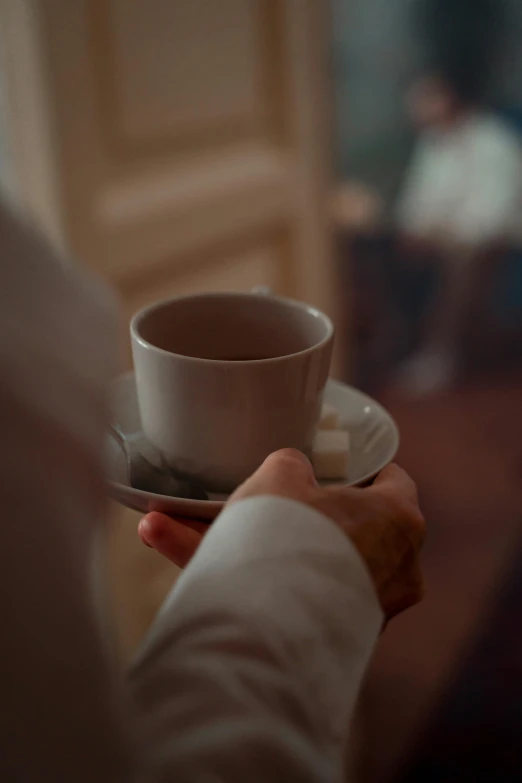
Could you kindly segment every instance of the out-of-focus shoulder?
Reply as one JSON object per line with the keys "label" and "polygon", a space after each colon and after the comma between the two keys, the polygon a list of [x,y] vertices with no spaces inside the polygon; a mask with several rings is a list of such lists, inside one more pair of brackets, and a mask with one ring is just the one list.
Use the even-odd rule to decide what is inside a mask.
{"label": "out-of-focus shoulder", "polygon": [[0,379],[4,393],[25,401],[48,415],[63,419],[79,409],[71,397],[86,395],[101,398],[118,367],[117,324],[117,307],[112,293],[101,283],[80,267],[64,261],[39,232],[4,202],[0,202]]}

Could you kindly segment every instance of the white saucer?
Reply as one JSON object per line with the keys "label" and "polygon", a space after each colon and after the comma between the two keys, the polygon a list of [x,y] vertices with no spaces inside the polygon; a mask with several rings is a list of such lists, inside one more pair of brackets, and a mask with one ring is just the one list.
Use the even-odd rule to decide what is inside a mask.
{"label": "white saucer", "polygon": [[[368,482],[393,460],[399,446],[399,434],[396,424],[388,412],[373,399],[349,386],[330,379],[325,392],[325,401],[335,407],[339,413],[342,423],[349,431],[351,439],[349,476],[344,485],[361,485]],[[109,433],[108,438],[108,453],[110,492],[113,499],[130,508],[141,512],[158,511],[175,516],[212,520],[219,514],[228,496],[216,496],[207,501],[185,499],[155,494],[132,488],[126,482],[126,465],[125,456],[119,443]],[[125,432],[138,432],[141,427],[136,395],[134,373],[130,372],[121,376],[114,382],[112,399],[114,422]]]}

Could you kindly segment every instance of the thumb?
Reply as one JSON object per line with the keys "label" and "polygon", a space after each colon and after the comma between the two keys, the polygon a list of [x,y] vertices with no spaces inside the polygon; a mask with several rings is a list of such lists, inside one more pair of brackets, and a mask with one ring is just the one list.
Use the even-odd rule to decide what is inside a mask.
{"label": "thumb", "polygon": [[308,488],[317,486],[316,481],[311,463],[303,453],[294,449],[282,449],[270,455],[252,476],[238,488],[231,498],[232,502],[250,497],[266,494],[288,497],[295,497]]}

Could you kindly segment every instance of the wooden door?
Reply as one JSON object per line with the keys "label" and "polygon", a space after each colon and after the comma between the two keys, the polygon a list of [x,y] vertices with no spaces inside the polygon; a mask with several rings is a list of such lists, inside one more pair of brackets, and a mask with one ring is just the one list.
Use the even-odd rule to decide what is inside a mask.
{"label": "wooden door", "polygon": [[149,301],[175,293],[206,289],[244,289],[266,283],[279,292],[305,299],[331,312],[333,305],[329,242],[326,221],[327,156],[324,65],[325,27],[321,3],[316,0],[78,0],[5,0],[3,45],[7,50],[8,85],[13,114],[13,145],[20,193],[47,230],[77,257],[107,278],[122,293],[127,314]]}
{"label": "wooden door", "polygon": [[[317,0],[3,0],[1,29],[9,122],[6,127],[12,152],[11,179],[20,199],[57,243],[108,280],[121,293],[125,318],[146,303],[175,294],[201,290],[247,290],[258,284],[268,284],[274,291],[308,301],[334,315],[334,304],[328,224],[328,110],[325,4]],[[136,541],[135,520],[126,515],[115,527],[113,546],[119,613],[126,624],[126,640],[131,646],[137,640],[173,577],[173,571]]]}

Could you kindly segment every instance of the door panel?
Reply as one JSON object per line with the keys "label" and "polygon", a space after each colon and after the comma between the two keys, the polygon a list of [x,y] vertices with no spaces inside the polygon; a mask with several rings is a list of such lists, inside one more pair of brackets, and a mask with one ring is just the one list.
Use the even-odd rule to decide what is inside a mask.
{"label": "door panel", "polygon": [[[289,238],[275,256],[282,269],[276,276],[280,292],[313,302],[332,313],[333,304],[326,190],[328,179],[325,112],[324,12],[319,3],[294,0],[147,0],[74,0],[23,0],[34,18],[39,37],[41,66],[46,72],[56,188],[65,245],[119,288],[129,303],[143,300],[143,291],[172,293],[197,287],[222,275],[211,271],[241,241],[254,247],[259,235],[280,234]],[[187,281],[187,258],[197,259],[193,284]],[[241,264],[233,264],[241,280]]]}
{"label": "door panel", "polygon": [[132,284],[129,293],[124,292],[124,300],[128,316],[149,302],[164,298],[200,292],[235,291],[248,291],[259,285],[267,285],[276,293],[285,290],[285,244],[283,239],[278,237],[268,237],[249,247],[232,252],[201,265],[196,265],[182,273],[178,273],[170,278],[166,275],[159,280],[153,280],[150,285],[138,291]]}
{"label": "door panel", "polygon": [[[246,3],[242,0],[222,0],[218,3],[202,0],[180,3],[170,3],[159,0],[143,3],[139,0],[95,0],[90,6],[95,34],[95,45],[105,57],[99,73],[108,89],[110,108],[116,134],[135,147],[153,144],[161,139],[170,145],[174,139],[191,147],[201,134],[213,145],[227,136],[263,134],[272,116],[266,105],[265,74],[269,66],[270,46],[265,48],[263,40],[267,4],[262,2]],[[172,45],[176,45],[174,69]]]}

